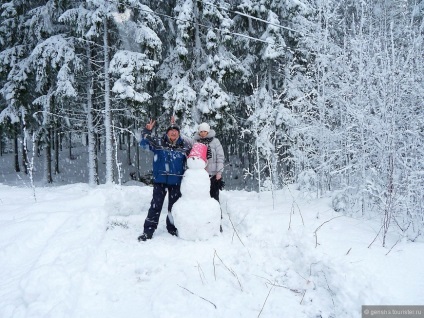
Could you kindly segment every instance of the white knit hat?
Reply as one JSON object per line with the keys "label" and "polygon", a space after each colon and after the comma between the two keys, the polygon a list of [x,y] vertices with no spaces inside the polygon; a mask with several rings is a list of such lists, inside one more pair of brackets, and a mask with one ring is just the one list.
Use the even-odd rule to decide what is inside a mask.
{"label": "white knit hat", "polygon": [[209,124],[208,124],[204,122],[205,123],[201,123],[198,127],[198,132],[204,131],[208,132],[210,131],[210,127]]}

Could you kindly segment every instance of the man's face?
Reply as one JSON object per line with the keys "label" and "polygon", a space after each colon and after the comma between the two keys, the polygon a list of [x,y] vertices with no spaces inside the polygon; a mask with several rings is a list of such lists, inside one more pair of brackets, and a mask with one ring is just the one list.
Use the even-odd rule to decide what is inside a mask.
{"label": "man's face", "polygon": [[179,131],[175,129],[172,129],[167,132],[167,135],[170,141],[173,142],[178,139],[179,135]]}

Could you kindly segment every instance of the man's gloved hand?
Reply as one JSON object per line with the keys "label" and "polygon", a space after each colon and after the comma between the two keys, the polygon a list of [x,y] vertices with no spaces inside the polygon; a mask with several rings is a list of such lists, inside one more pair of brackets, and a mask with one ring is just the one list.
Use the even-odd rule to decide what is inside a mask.
{"label": "man's gloved hand", "polygon": [[225,186],[225,183],[222,179],[221,177],[218,181],[217,179],[217,186],[219,190],[223,190]]}

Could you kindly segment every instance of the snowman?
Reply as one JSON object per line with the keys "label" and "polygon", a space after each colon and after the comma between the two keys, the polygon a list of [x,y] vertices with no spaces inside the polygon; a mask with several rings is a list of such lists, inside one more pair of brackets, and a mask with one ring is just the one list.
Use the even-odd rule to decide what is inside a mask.
{"label": "snowman", "polygon": [[187,163],[188,169],[185,171],[181,185],[181,197],[174,205],[172,211],[175,225],[178,229],[179,237],[183,239],[195,241],[198,240],[206,240],[219,233],[221,217],[221,211],[219,202],[210,197],[210,181],[208,173],[205,169],[207,162],[207,146],[200,143],[195,143],[187,159]]}

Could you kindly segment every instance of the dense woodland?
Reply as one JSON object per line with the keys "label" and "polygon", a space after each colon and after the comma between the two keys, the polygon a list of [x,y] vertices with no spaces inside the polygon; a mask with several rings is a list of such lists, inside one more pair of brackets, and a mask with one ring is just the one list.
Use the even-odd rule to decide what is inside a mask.
{"label": "dense woodland", "polygon": [[14,152],[16,172],[31,170],[28,153],[44,153],[46,182],[54,182],[54,173],[60,173],[58,162],[61,148],[67,146],[74,136],[83,136],[88,153],[89,184],[98,184],[98,152],[104,153],[106,164],[106,183],[116,183],[116,144],[126,144],[128,150],[136,147],[139,129],[151,118],[157,119],[158,134],[169,122],[170,115],[175,115],[185,134],[191,136],[199,122],[206,121],[216,130],[228,157],[243,162],[245,174],[255,177],[258,191],[279,189],[290,183],[297,182],[301,190],[321,196],[332,190],[334,210],[350,214],[365,215],[372,213],[381,217],[383,235],[393,226],[413,240],[424,231],[424,76],[424,0],[151,0],[30,0],[0,1],[0,153]]}

